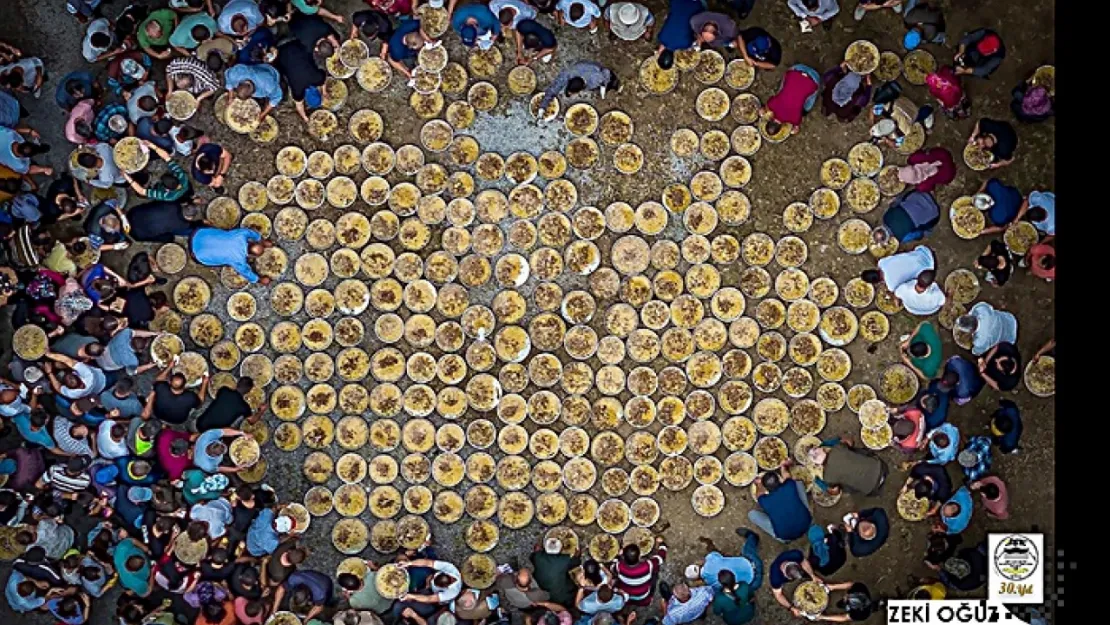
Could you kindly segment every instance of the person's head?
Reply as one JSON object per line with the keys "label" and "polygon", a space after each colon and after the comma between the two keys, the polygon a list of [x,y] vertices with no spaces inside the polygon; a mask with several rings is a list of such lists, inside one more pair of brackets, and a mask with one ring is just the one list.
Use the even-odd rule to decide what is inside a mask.
{"label": "person's head", "polygon": [[782,482],[781,477],[777,471],[769,471],[762,476],[761,481],[762,486],[769,492],[772,492],[781,486]]}
{"label": "person's head", "polygon": [[178,74],[173,78],[175,89],[182,90],[188,90],[192,88],[195,81],[193,75],[181,73],[183,74]]}
{"label": "person's head", "polygon": [[960,504],[956,502],[948,502],[942,506],[941,511],[942,516],[949,518],[955,517],[960,514],[961,510]]}
{"label": "person's head", "polygon": [[336,581],[340,587],[348,591],[356,591],[362,588],[362,581],[356,576],[350,573],[343,573],[338,576]]}
{"label": "person's head", "polygon": [[621,559],[625,564],[630,566],[638,563],[641,555],[639,547],[635,544],[629,544],[624,547],[621,553]]}
{"label": "person's head", "polygon": [[105,301],[114,297],[116,293],[116,286],[115,281],[109,278],[97,278],[92,281],[90,285],[90,290],[96,293],[101,301]]}
{"label": "person's head", "polygon": [[187,379],[184,374],[180,373],[173,373],[170,378],[170,386],[175,390],[180,391],[186,388],[187,383]]}
{"label": "person's head", "polygon": [[818,446],[808,451],[808,459],[816,466],[823,466],[827,456],[827,450],[823,447]]}
{"label": "person's head", "polygon": [[241,36],[247,34],[249,27],[249,23],[246,17],[240,14],[241,15],[236,15],[232,18],[230,23],[231,29],[234,33]]}
{"label": "person's head", "polygon": [[591,558],[583,564],[583,573],[586,579],[595,584],[600,584],[604,579],[601,573],[601,568],[599,562]]}
{"label": "person's head", "polygon": [[563,544],[561,540],[555,537],[546,538],[543,544],[544,550],[548,555],[559,555],[563,549]]}
{"label": "person's head", "polygon": [[1048,212],[1044,207],[1036,206],[1028,209],[1024,216],[1025,219],[1031,222],[1037,223],[1038,222],[1042,222],[1048,218]]}
{"label": "person's head", "polygon": [[718,574],[718,582],[721,586],[723,588],[727,590],[732,590],[736,587],[737,581],[733,572],[725,567]]}
{"label": "person's head", "polygon": [[0,77],[0,86],[10,89],[15,90],[19,89],[22,85],[24,81],[22,68],[17,66]]}
{"label": "person's head", "polygon": [[943,449],[948,447],[950,445],[951,441],[948,435],[942,432],[935,434],[930,441],[938,447]]}
{"label": "person's head", "polygon": [[914,424],[908,419],[896,419],[891,425],[893,436],[900,440],[904,439],[912,435],[915,429]]}
{"label": "person's head", "polygon": [[133,378],[127,377],[123,377],[116,381],[113,387],[113,392],[114,396],[121,399],[129,396],[133,393],[135,384]]}
{"label": "person's head", "polygon": [[989,483],[982,486],[981,492],[988,500],[997,500],[1000,496],[1001,492],[998,486],[993,483]]}
{"label": "person's head", "polygon": [[705,42],[710,43],[716,40],[719,32],[718,25],[712,22],[707,22],[703,27],[700,33],[702,38]]}
{"label": "person's head", "polygon": [[931,600],[932,596],[928,588],[921,587],[914,590],[909,598],[912,600],[920,601],[924,601]]}
{"label": "person's head", "polygon": [[461,40],[464,45],[469,46],[475,45],[478,35],[477,27],[472,24],[468,20],[459,30]]}
{"label": "person's head", "polygon": [[290,596],[290,604],[296,606],[306,606],[311,604],[312,600],[312,594],[310,588],[307,586],[299,583],[293,590]]}
{"label": "person's head", "polygon": [[335,46],[326,38],[321,38],[316,44],[314,48],[314,54],[318,63],[322,64],[335,53]]}
{"label": "person's head", "polygon": [[147,22],[144,28],[145,34],[151,39],[158,39],[162,37],[164,33],[164,30],[161,23],[152,19]]}
{"label": "person's head", "polygon": [[402,40],[405,46],[410,49],[417,49],[423,46],[423,39],[417,31],[404,35]]}
{"label": "person's head", "polygon": [[221,441],[213,441],[206,446],[205,451],[209,456],[215,457],[219,457],[225,454],[227,450],[227,446]]}
{"label": "person's head", "polygon": [[108,48],[112,43],[111,38],[106,32],[98,31],[92,34],[89,39],[90,44],[95,48],[103,50]]}
{"label": "person's head", "polygon": [[990,149],[996,144],[997,140],[995,136],[986,132],[980,132],[980,134],[976,136],[975,143],[980,147],[984,149]]}
{"label": "person's head", "polygon": [[674,64],[674,51],[667,49],[664,50],[658,55],[657,62],[658,67],[663,70],[668,70],[672,68]]}
{"label": "person's head", "polygon": [[126,570],[133,573],[141,570],[146,563],[146,559],[140,555],[133,555],[126,558],[124,565]]}
{"label": "person's head", "polygon": [[57,611],[60,616],[73,617],[80,615],[81,605],[77,598],[73,596],[67,596],[62,598],[58,604]]}
{"label": "person's head", "polygon": [[247,99],[252,98],[256,90],[256,87],[253,81],[248,79],[242,81],[235,87],[234,92],[235,96],[240,99]]}
{"label": "person's head", "polygon": [[856,530],[861,539],[868,540],[873,540],[877,533],[877,527],[872,521],[866,520],[860,520]]}
{"label": "person's head", "polygon": [[801,566],[798,562],[790,561],[785,561],[780,565],[780,569],[785,578],[790,581],[802,579],[804,573]]}
{"label": "person's head", "polygon": [[541,620],[543,625],[559,625],[560,621],[558,614],[552,611],[548,611],[543,614]]}
{"label": "person's head", "polygon": [[689,601],[691,597],[691,591],[689,586],[684,582],[680,582],[673,587],[673,596],[681,602]]}
{"label": "person's head", "polygon": [[928,289],[931,285],[935,283],[936,277],[936,270],[928,269],[923,271],[917,276],[916,285],[919,290],[923,290]]}
{"label": "person's head", "polygon": [[930,497],[933,492],[932,485],[927,481],[923,479],[916,482],[914,485],[913,491],[915,496],[920,499],[924,499]]}
{"label": "person's head", "polygon": [[575,3],[569,8],[568,15],[571,21],[577,21],[583,18],[585,12],[585,8],[583,4],[579,3]]}
{"label": "person's head", "polygon": [[156,310],[168,308],[169,304],[169,300],[167,295],[159,290],[149,295],[151,306]]}
{"label": "person's head", "polygon": [[778,135],[783,129],[783,124],[777,120],[772,118],[773,119],[768,119],[765,123],[765,129],[768,134],[774,136]]}
{"label": "person's head", "polygon": [[65,91],[70,97],[76,100],[80,100],[86,98],[89,94],[87,90],[86,85],[83,81],[76,79],[70,79],[65,84]]}
{"label": "person's head", "polygon": [[203,42],[209,40],[213,34],[209,27],[204,24],[196,24],[191,28],[190,33],[193,39],[199,42]]}
{"label": "person's head", "polygon": [[37,588],[34,583],[28,580],[25,580],[16,585],[16,589],[19,596],[26,598],[32,597],[36,592]]}
{"label": "person's head", "polygon": [[72,370],[68,370],[62,380],[64,386],[70,389],[76,390],[85,388],[85,384],[77,374]]}
{"label": "person's head", "polygon": [[248,252],[249,256],[254,257],[258,257],[264,254],[267,248],[266,244],[260,241],[256,241],[251,243],[248,247]]}
{"label": "person's head", "polygon": [[517,588],[526,590],[530,588],[533,578],[530,570],[526,568],[521,568],[516,574],[514,580]]}
{"label": "person's head", "polygon": [[1047,254],[1037,257],[1036,262],[1039,267],[1045,270],[1054,270],[1056,261],[1054,254]]}
{"label": "person's head", "polygon": [[432,579],[433,586],[437,588],[448,588],[458,580],[451,575],[444,572],[438,572]]}
{"label": "person's head", "polygon": [[472,609],[477,605],[478,597],[475,592],[463,592],[457,597],[456,602],[459,609],[467,611]]}
{"label": "person's head", "polygon": [[176,457],[182,457],[186,456],[189,450],[189,442],[185,439],[174,439],[170,445],[170,455]]}
{"label": "person's head", "polygon": [[871,284],[878,284],[882,279],[882,275],[880,271],[876,269],[868,269],[861,272],[860,278],[865,282]]}
{"label": "person's head", "polygon": [[567,83],[565,90],[566,95],[571,96],[581,92],[587,87],[584,79],[580,77],[572,77]]}
{"label": "person's head", "polygon": [[919,408],[923,411],[930,413],[934,412],[939,405],[939,400],[936,394],[929,392],[931,393],[923,393],[918,399],[917,403]]}
{"label": "person's head", "polygon": [[[504,26],[509,26],[515,17],[516,11],[513,9],[507,7],[501,9],[498,13],[498,21]],[[368,37],[372,37],[374,35],[367,35]],[[377,29],[375,25],[375,32]]]}
{"label": "person's head", "polygon": [[533,33],[529,33],[523,37],[523,45],[525,49],[536,51],[543,49],[542,41],[539,36]]}
{"label": "person's head", "polygon": [[820,4],[820,0],[803,0],[803,4],[807,9],[811,11],[815,11],[819,8]]}
{"label": "person's head", "polygon": [[915,358],[923,358],[929,355],[930,351],[929,345],[921,340],[917,342],[911,342],[908,349],[910,355]]}
{"label": "person's head", "polygon": [[206,620],[217,623],[223,621],[226,616],[226,608],[224,604],[216,601],[211,601],[203,604],[202,611]]}
{"label": "person's head", "polygon": [[1012,375],[1018,370],[1018,362],[1011,356],[1007,355],[996,357],[995,362],[996,367],[1005,374]]}
{"label": "person's head", "polygon": [[984,269],[991,271],[999,269],[1002,265],[1002,260],[999,256],[989,255],[982,255],[977,260],[977,264]]}
{"label": "person's head", "polygon": [[614,589],[608,584],[603,584],[597,588],[598,599],[603,603],[607,603],[613,599],[614,595]]}
{"label": "person's head", "polygon": [[220,72],[224,69],[225,63],[224,59],[218,51],[213,50],[209,52],[204,61],[209,70],[213,72]]}
{"label": "person's head", "polygon": [[161,516],[156,519],[153,526],[156,534],[161,535],[171,533],[176,525],[175,517],[168,516]]}
{"label": "person's head", "polygon": [[128,469],[133,476],[140,479],[145,477],[151,473],[152,467],[151,463],[147,460],[143,459],[137,459],[130,462]]}
{"label": "person's head", "polygon": [[240,585],[249,588],[251,588],[258,584],[260,580],[259,570],[254,567],[249,567],[242,570],[239,575],[239,579]]}
{"label": "person's head", "polygon": [[[77,456],[67,459],[65,466],[65,473],[72,477],[79,475],[87,468],[87,459],[83,456]],[[87,433],[87,429],[86,427],[81,437],[74,437],[77,438],[84,438]],[[85,428],[82,424],[81,428]]]}
{"label": "person's head", "polygon": [[[264,607],[263,601],[257,599],[253,599],[246,602],[243,608],[244,613],[248,616],[253,618],[262,614]],[[344,625],[347,625],[346,620]]]}
{"label": "person's head", "polygon": [[999,37],[994,34],[987,34],[976,44],[976,48],[979,53],[985,56],[990,56],[996,54],[1001,48],[1002,43]]}
{"label": "person's head", "polygon": [[85,566],[80,569],[79,573],[82,578],[87,581],[94,582],[98,580],[103,576],[103,572],[99,567],[93,566]]}
{"label": "person's head", "polygon": [[976,316],[968,314],[958,317],[955,323],[955,327],[961,331],[968,333],[972,333],[976,332],[979,326],[979,321]]}
{"label": "person's head", "polygon": [[918,48],[922,41],[922,33],[919,27],[915,26],[908,31],[903,38],[903,46],[908,52]]}
{"label": "person's head", "polygon": [[153,421],[147,421],[140,426],[137,431],[137,436],[141,439],[147,441],[153,441],[159,430],[159,425]]}
{"label": "person's head", "polygon": [[200,137],[204,134],[201,130],[192,126],[184,125],[179,127],[177,135],[178,140],[183,141],[188,141],[196,139]]}
{"label": "person's head", "polygon": [[294,548],[285,553],[290,564],[297,565],[303,562],[307,556],[307,552],[302,548]]}
{"label": "person's head", "polygon": [[96,153],[88,152],[83,152],[77,155],[77,164],[86,169],[97,169],[102,165],[102,161]]}

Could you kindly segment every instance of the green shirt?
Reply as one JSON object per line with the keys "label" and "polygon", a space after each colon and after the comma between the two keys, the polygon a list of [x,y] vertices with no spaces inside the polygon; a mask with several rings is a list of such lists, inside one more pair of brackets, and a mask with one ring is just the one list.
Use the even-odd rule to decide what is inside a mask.
{"label": "green shirt", "polygon": [[580,564],[579,558],[562,554],[552,555],[539,551],[532,554],[531,558],[534,568],[533,576],[540,588],[548,592],[551,601],[565,607],[572,607],[577,588],[569,577],[569,572]]}
{"label": "green shirt", "polygon": [[393,601],[382,597],[378,592],[376,588],[376,572],[369,570],[363,580],[363,588],[360,590],[351,594],[349,598],[349,604],[351,608],[358,610],[368,610],[382,615],[391,609]]}
{"label": "green shirt", "polygon": [[929,352],[925,357],[919,358],[911,356],[911,363],[927,377],[931,379],[936,377],[943,361],[942,344],[941,339],[932,322],[923,324],[910,340],[911,347],[914,343],[925,343],[929,348]]}
{"label": "green shirt", "polygon": [[175,162],[169,162],[167,167],[168,173],[174,177],[178,183],[178,187],[172,191],[166,188],[159,182],[146,190],[146,198],[152,201],[175,201],[181,198],[189,189],[189,178],[187,173],[180,165]]}
{"label": "green shirt", "polygon": [[320,6],[311,6],[306,3],[305,0],[291,0],[290,4],[300,12],[307,15],[315,15],[319,12]]}
{"label": "green shirt", "polygon": [[[167,46],[174,31],[177,20],[177,15],[172,9],[161,9],[152,12],[139,26],[137,34],[138,42],[141,48],[163,47]],[[162,28],[162,34],[157,38],[153,39],[148,36],[146,32],[146,26],[152,21],[160,24]]]}
{"label": "green shirt", "polygon": [[740,582],[737,586],[734,596],[721,592],[716,594],[711,605],[714,613],[720,616],[727,625],[742,625],[753,620],[755,616],[755,606],[752,600],[752,592],[748,583]]}

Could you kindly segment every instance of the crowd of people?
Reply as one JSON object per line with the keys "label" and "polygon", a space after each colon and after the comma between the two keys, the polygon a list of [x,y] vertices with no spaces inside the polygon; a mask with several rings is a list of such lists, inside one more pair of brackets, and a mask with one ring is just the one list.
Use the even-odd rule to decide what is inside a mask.
{"label": "crowd of people", "polygon": [[[395,601],[380,596],[372,561],[363,576],[312,570],[295,520],[268,486],[243,481],[228,457],[229,442],[265,415],[246,402],[255,382],[247,377],[209,397],[209,378],[193,390],[182,373],[150,362],[151,321],[169,306],[153,257],[145,251],[132,253],[122,274],[105,263],[134,244],[187,240],[190,257],[203,266],[232,268],[249,282],[263,282],[251,264],[273,244],[251,229],[215,229],[200,217],[200,188],[224,195],[233,155],[194,123],[175,121],[165,111],[170,93],[188,90],[202,105],[221,95],[259,101],[262,119],[290,101],[303,121],[324,100],[325,64],[345,39],[363,39],[399,72],[411,78],[419,49],[440,44],[426,33],[412,0],[367,0],[370,6],[347,17],[326,8],[322,0],[173,0],[160,9],[140,1],[112,14],[102,0],[67,0],[67,9],[86,29],[80,51],[90,68],[59,77],[54,95],[72,151],[64,173],[42,163],[44,153],[67,148],[42,143],[21,102],[42,96],[48,73],[41,59],[0,42],[0,304],[10,308],[13,327],[39,326],[50,343],[39,361],[14,360],[0,383],[0,418],[19,443],[0,456],[0,550],[11,563],[4,590],[9,607],[19,614],[41,611],[68,625],[85,623],[102,596],[118,587],[115,615],[123,625],[259,625],[277,611],[290,611],[306,621],[332,619],[335,625],[496,623],[520,616],[531,625],[634,625],[657,608],[663,625],[682,625],[712,611],[730,625],[752,622],[764,572],[760,533],[784,545],[766,568],[773,597],[788,611],[801,616],[785,588],[802,580],[821,581],[836,599],[818,621],[865,621],[882,601],[862,582],[833,581],[848,560],[877,554],[889,537],[891,520],[883,508],[865,508],[829,525],[815,524],[805,486],[791,475],[791,462],[757,480],[757,505],[731,556],[704,538],[707,554],[678,576],[662,573],[669,553],[660,535],[648,554],[629,544],[612,563],[572,555],[554,538],[537,545],[527,564],[507,568],[490,589],[465,588],[457,565],[437,558],[435,542],[395,558],[410,572],[410,590]],[[1020,452],[1022,413],[1006,393],[1018,387],[1024,367],[1014,314],[979,301],[954,323],[970,340],[969,354],[945,355],[939,329],[926,318],[901,343],[902,357],[924,386],[911,402],[890,409],[891,428],[911,475],[901,489],[928,500],[932,525],[923,562],[936,573],[902,595],[934,599],[980,588],[986,581],[985,539],[965,537],[976,502],[994,519],[1008,519],[1007,483],[992,471],[992,455]],[[656,40],[658,66],[670,69],[679,50],[718,48],[762,71],[776,72],[783,58],[781,41],[759,26],[741,28],[754,2],[734,0],[724,12],[708,11],[702,0],[671,0],[664,16],[637,2],[596,3],[592,0],[502,0],[465,4],[448,2],[452,34],[466,47],[487,49],[499,41],[514,42],[518,64],[559,62],[559,29],[607,30],[612,41]],[[900,147],[917,127],[933,129],[936,108],[953,120],[971,115],[970,85],[1005,63],[1006,47],[996,31],[980,28],[962,36],[947,60],[925,78],[932,104],[915,104],[896,81],[879,84],[839,63],[823,74],[803,64],[782,70],[781,87],[762,110],[771,136],[786,128],[795,133],[820,99],[823,113],[848,123],[869,110],[873,142]],[[937,255],[923,241],[942,220],[934,190],[955,180],[956,166],[949,151],[936,145],[915,151],[897,174],[908,189],[894,199],[873,235],[879,246],[894,238],[906,250],[883,258],[860,278],[890,290],[912,316],[932,317],[953,297],[938,282]],[[1054,279],[1054,193],[1020,189],[992,177],[973,196],[995,235],[1024,220],[1036,227],[1039,240],[1020,256],[1001,240],[992,241],[974,263],[992,287],[1003,287],[1018,267],[1046,280]],[[822,470],[821,493],[881,493],[889,470],[883,460],[844,437],[824,441],[809,457]],[[904,17],[906,51],[947,44],[943,11],[936,0],[859,0],[853,19],[887,8]],[[620,89],[625,70],[584,61],[563,67],[544,97]],[[1014,162],[1019,137],[1012,122],[982,117],[968,140],[990,153],[992,170]],[[1054,92],[1031,78],[1014,89],[1010,112],[1020,125],[1042,122],[1054,113]],[[989,387],[1000,399],[982,435],[959,431],[948,416]],[[804,32],[837,25],[838,0],[788,0]],[[149,170],[128,173],[116,163],[112,146],[130,136],[155,156]],[[954,483],[947,467],[956,461],[965,483]],[[1052,340],[1031,359],[1053,353]],[[152,390],[140,394],[140,381],[150,378]],[[804,538],[805,549],[785,547]]]}

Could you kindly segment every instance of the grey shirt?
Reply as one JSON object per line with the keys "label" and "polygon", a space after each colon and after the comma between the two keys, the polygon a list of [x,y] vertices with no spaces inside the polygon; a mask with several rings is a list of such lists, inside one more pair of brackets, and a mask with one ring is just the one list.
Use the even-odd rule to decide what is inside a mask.
{"label": "grey shirt", "polygon": [[843,446],[837,446],[829,448],[824,468],[823,481],[831,486],[840,486],[852,492],[867,495],[874,494],[881,485],[885,473],[882,461],[876,457],[864,454]]}

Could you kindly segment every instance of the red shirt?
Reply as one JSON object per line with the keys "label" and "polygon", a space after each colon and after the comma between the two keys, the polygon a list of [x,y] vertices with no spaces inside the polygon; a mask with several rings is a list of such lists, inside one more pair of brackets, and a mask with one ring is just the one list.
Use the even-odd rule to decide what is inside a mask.
{"label": "red shirt", "polygon": [[929,149],[919,150],[910,156],[907,161],[910,165],[925,163],[940,162],[937,172],[932,176],[919,183],[915,188],[919,191],[925,193],[933,191],[936,187],[948,184],[954,180],[957,171],[951,153],[943,147],[936,147]]}
{"label": "red shirt", "polygon": [[192,466],[192,461],[188,454],[181,456],[175,456],[171,454],[170,449],[173,442],[177,440],[184,440],[188,443],[190,438],[190,434],[169,429],[162,429],[156,437],[155,444],[155,451],[158,463],[167,474],[171,481],[180,479],[183,473]]}
{"label": "red shirt", "polygon": [[791,124],[795,126],[800,126],[806,100],[818,90],[819,86],[810,76],[798,70],[790,70],[785,75],[782,87],[778,93],[767,101],[767,106],[778,122]]}
{"label": "red shirt", "polygon": [[923,439],[923,424],[924,418],[922,412],[915,408],[909,408],[900,416],[914,425],[914,431],[903,440],[895,442],[900,449],[909,452],[916,451]]}
{"label": "red shirt", "polygon": [[1040,278],[1048,280],[1053,280],[1055,276],[1055,265],[1050,269],[1046,269],[1040,266],[1040,259],[1047,257],[1051,257],[1055,260],[1055,250],[1053,246],[1041,243],[1034,246],[1028,251],[1028,263],[1031,273]]}
{"label": "red shirt", "polygon": [[390,15],[406,15],[412,13],[412,0],[365,0],[367,4],[374,8],[382,11]]}

